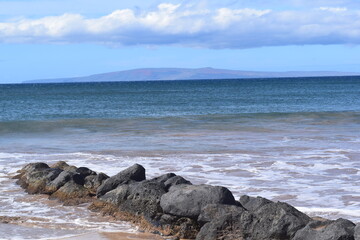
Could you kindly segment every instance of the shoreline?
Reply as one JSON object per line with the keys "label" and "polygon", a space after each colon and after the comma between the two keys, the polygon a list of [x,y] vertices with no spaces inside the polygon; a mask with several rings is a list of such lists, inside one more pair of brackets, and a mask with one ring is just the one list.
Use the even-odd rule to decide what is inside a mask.
{"label": "shoreline", "polygon": [[[101,231],[88,231],[84,233],[79,230],[74,231],[68,230],[63,229],[63,230],[56,229],[56,231],[53,235],[49,235],[49,233],[54,231],[55,229],[43,227],[41,228],[23,225],[15,222],[4,223],[2,218],[0,225],[0,229],[11,228],[14,235],[16,239],[20,239],[16,234],[23,233],[27,233],[27,239],[32,238],[32,239],[71,240],[115,240],[119,239],[140,240],[162,240],[166,239],[159,235],[143,232],[138,231],[133,233],[128,232],[116,231],[107,232]],[[12,239],[5,236],[0,235],[0,239]]]}
{"label": "shoreline", "polygon": [[[237,201],[229,190],[225,187],[208,185],[194,185],[184,178],[173,173],[168,173],[146,181],[145,168],[139,164],[135,164],[110,177],[103,173],[97,173],[85,167],[70,166],[65,161],[60,161],[51,166],[41,162],[28,164],[18,171],[18,175],[14,177],[19,185],[31,194],[48,194],[50,199],[56,199],[67,205],[77,205],[85,203],[91,203],[88,208],[92,211],[111,216],[118,220],[127,221],[139,227],[147,233],[155,233],[173,239],[184,239],[210,240],[219,238],[234,239],[270,239],[277,240],[292,239],[296,240],[309,239],[316,239],[330,235],[337,239],[351,239],[360,234],[360,227],[345,219],[330,220],[321,218],[312,218],[288,204],[283,202],[274,202],[262,197],[252,197],[244,195]],[[97,233],[111,239],[120,236],[135,239],[136,235],[116,232],[117,233]]]}
{"label": "shoreline", "polygon": [[134,240],[162,240],[166,239],[158,235],[147,233],[140,233],[142,232],[136,233],[115,232],[90,232],[92,233],[87,233],[71,237],[57,238],[53,240],[117,240],[122,239],[127,240],[125,239]]}

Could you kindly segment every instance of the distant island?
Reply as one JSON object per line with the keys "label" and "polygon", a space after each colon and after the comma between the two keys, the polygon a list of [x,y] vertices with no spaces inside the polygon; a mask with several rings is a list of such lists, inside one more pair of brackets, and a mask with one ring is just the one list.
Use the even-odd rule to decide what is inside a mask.
{"label": "distant island", "polygon": [[82,82],[107,82],[130,81],[144,81],[167,80],[198,80],[233,79],[265,78],[299,77],[314,77],[337,76],[359,76],[360,73],[321,71],[311,71],[307,72],[303,71],[275,72],[244,71],[235,70],[216,69],[208,67],[206,68],[199,68],[195,69],[183,68],[146,68],[104,73],[81,77],[60,78],[52,79],[44,79],[24,81],[23,83],[59,83]]}

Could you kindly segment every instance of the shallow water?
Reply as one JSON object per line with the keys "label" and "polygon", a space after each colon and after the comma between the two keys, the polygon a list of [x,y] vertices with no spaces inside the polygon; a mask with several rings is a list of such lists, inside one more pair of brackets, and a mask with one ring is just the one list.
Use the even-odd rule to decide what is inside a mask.
{"label": "shallow water", "polygon": [[[86,206],[64,207],[55,201],[50,201],[44,196],[27,195],[9,177],[27,163],[42,161],[50,164],[62,160],[77,166],[83,166],[112,175],[137,162],[146,168],[148,179],[167,172],[173,172],[183,176],[194,183],[204,183],[229,187],[237,199],[244,194],[288,202],[311,216],[320,216],[332,219],[343,217],[360,223],[360,78],[288,79],[232,81],[158,82],[130,83],[30,85],[0,85],[0,104],[3,110],[0,120],[0,216],[15,216],[21,218],[20,225],[34,229],[32,238],[47,238],[44,228],[59,229],[54,235],[63,236],[80,232],[121,231],[137,231],[127,223],[117,222],[86,210]],[[27,238],[26,231],[0,224],[1,232],[12,239]]]}

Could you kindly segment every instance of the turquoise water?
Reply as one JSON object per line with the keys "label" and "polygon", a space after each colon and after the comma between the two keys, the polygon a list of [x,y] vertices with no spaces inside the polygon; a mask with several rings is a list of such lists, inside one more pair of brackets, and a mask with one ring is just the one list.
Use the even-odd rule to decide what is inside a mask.
{"label": "turquoise water", "polygon": [[[49,203],[27,195],[7,178],[28,162],[43,161],[51,163],[62,159],[78,166],[84,166],[113,175],[136,162],[145,166],[149,178],[165,172],[175,172],[194,182],[227,186],[237,198],[243,194],[264,196],[273,200],[286,201],[312,216],[317,215],[333,219],[344,217],[356,222],[360,221],[360,119],[360,77],[335,77],[328,78],[261,79],[241,80],[133,82],[105,83],[34,84],[0,85],[0,190],[8,194],[0,196],[0,216],[20,216],[35,226],[67,229],[73,231],[111,231],[115,229],[132,230],[130,226],[114,224],[94,220],[90,213],[70,208],[65,211],[60,205],[50,207]],[[34,198],[30,206],[29,199]],[[20,230],[18,235],[24,238]]]}

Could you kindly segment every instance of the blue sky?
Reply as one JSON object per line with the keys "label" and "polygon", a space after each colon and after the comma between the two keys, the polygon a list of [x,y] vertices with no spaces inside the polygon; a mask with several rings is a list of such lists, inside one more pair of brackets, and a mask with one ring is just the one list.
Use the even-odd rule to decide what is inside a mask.
{"label": "blue sky", "polygon": [[79,76],[144,67],[186,67],[190,68],[209,67],[242,70],[267,71],[335,71],[360,72],[360,1],[350,0],[314,0],[310,1],[298,0],[262,0],[214,1],[210,0],[164,1],[135,0],[131,1],[96,0],[30,0],[18,1],[0,0],[0,83],[17,83],[25,80]]}

